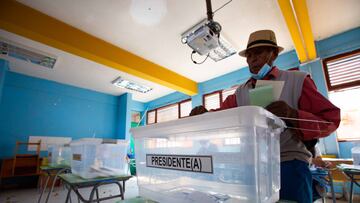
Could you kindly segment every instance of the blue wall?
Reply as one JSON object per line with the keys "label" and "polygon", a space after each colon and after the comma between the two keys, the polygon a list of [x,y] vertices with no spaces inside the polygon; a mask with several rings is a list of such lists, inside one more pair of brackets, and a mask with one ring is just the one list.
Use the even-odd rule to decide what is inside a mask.
{"label": "blue wall", "polygon": [[0,157],[13,156],[15,143],[17,141],[28,141],[29,135],[38,136],[55,136],[72,137],[73,139],[85,137],[123,138],[116,133],[125,127],[119,125],[122,111],[123,108],[120,103],[121,98],[84,89],[19,74],[9,71],[6,76],[3,89],[2,100],[0,107],[0,149]]}
{"label": "blue wall", "polygon": [[2,59],[0,59],[0,105],[1,103],[3,88],[4,87],[6,74],[8,70],[8,62]]}
{"label": "blue wall", "polygon": [[129,139],[129,131],[131,127],[131,108],[132,96],[130,93],[126,93],[120,96],[119,97],[119,103],[121,107],[118,111],[119,117],[118,124],[118,128],[116,136],[116,139]]}

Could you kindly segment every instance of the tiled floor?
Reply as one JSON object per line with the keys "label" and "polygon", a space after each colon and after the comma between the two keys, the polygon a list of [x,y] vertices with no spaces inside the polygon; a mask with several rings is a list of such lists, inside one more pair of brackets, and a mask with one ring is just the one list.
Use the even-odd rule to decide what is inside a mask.
{"label": "tiled floor", "polygon": [[[38,199],[40,193],[35,189],[25,189],[21,190],[12,190],[0,191],[0,203],[37,203]],[[138,194],[138,190],[136,178],[135,177],[130,179],[130,180],[126,182],[126,188],[125,197],[126,199],[136,197]],[[64,203],[66,195],[66,191],[61,187],[57,189],[51,194],[50,198],[49,203]],[[108,196],[114,194],[118,192],[117,188],[112,186],[103,186],[100,190],[100,196]],[[85,197],[89,197],[90,189],[84,189],[80,191]],[[113,203],[119,200],[119,198],[111,200],[103,201],[101,203]],[[76,195],[72,192],[72,198],[73,202],[77,202],[76,199]],[[345,203],[348,201],[342,200],[337,200],[336,203]],[[325,203],[332,203],[332,199],[327,199]],[[42,197],[42,202],[45,202],[46,197]],[[360,201],[356,200],[355,199],[354,203],[360,203]],[[320,200],[315,203],[322,203],[322,201]]]}
{"label": "tiled floor", "polygon": [[[36,189],[24,189],[22,190],[12,190],[0,191],[0,203],[37,203],[40,192]],[[136,178],[132,178],[126,182],[126,187],[125,198],[132,198],[138,196],[138,190]],[[62,188],[64,187],[59,187],[52,193],[48,202],[51,203],[64,203],[66,197],[67,191]],[[110,185],[108,186],[104,186],[100,187],[100,196],[108,196],[118,194],[118,188]],[[80,190],[84,197],[89,197],[91,190],[86,188]],[[100,201],[103,203],[112,203],[121,199],[117,198],[112,200]],[[72,198],[73,202],[77,202],[76,195],[72,192]],[[42,203],[45,202],[46,197],[42,197]]]}

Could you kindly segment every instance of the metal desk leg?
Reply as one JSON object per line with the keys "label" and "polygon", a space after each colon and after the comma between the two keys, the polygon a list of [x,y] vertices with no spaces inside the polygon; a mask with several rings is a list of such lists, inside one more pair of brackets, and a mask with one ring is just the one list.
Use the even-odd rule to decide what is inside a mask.
{"label": "metal desk leg", "polygon": [[352,175],[350,175],[351,179],[350,188],[350,195],[349,202],[352,203],[353,201],[353,179]]}
{"label": "metal desk leg", "polygon": [[95,185],[91,191],[89,201],[90,202],[94,201],[93,200],[94,192],[97,188],[97,185]]}
{"label": "metal desk leg", "polygon": [[69,200],[69,198],[71,203],[71,195],[70,197],[71,193],[71,188],[69,185],[68,190],[68,192],[66,198],[65,203],[68,203]]}
{"label": "metal desk leg", "polygon": [[334,187],[333,182],[333,180],[332,176],[330,172],[328,172],[329,181],[331,190],[332,197],[333,203],[336,203],[336,199]]}
{"label": "metal desk leg", "polygon": [[97,202],[100,203],[99,198],[99,192],[97,187],[96,190]]}
{"label": "metal desk leg", "polygon": [[53,190],[57,179],[60,174],[65,172],[68,170],[66,169],[62,169],[58,171],[55,176],[53,180],[52,187],[51,187],[46,199],[45,203],[48,203],[49,198]]}
{"label": "metal desk leg", "polygon": [[38,200],[38,203],[42,202],[41,201],[42,196],[46,189],[50,178],[50,175],[47,171],[47,179],[46,179],[44,188],[43,188]]}

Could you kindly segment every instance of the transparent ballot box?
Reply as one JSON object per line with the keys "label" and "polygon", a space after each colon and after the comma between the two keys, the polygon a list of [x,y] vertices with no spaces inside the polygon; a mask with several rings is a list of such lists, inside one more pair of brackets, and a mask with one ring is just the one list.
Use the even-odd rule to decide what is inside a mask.
{"label": "transparent ballot box", "polygon": [[129,168],[128,163],[126,159],[128,142],[123,140],[115,140],[110,143],[101,139],[84,139],[75,141],[70,144],[72,152],[71,169],[73,174],[79,175],[83,178],[90,178],[111,176],[120,175],[129,175]]}
{"label": "transparent ballot box", "polygon": [[193,202],[225,202],[229,203],[242,202],[254,203],[273,202],[279,200],[280,180],[280,150],[279,137],[285,125],[282,120],[262,108],[253,106],[246,106],[215,112],[211,112],[200,115],[162,123],[131,129],[135,142],[136,161],[139,191],[140,195],[155,201],[176,203]]}
{"label": "transparent ballot box", "polygon": [[49,165],[52,166],[70,166],[71,160],[71,149],[69,145],[67,144],[51,144],[47,146],[48,152],[48,157]]}

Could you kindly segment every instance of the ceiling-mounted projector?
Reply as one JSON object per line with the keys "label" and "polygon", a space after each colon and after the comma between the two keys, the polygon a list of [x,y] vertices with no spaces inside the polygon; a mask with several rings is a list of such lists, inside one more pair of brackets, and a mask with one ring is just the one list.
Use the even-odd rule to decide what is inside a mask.
{"label": "ceiling-mounted projector", "polygon": [[228,57],[236,53],[236,50],[220,35],[221,29],[221,25],[217,22],[213,21],[213,14],[231,1],[229,1],[224,5],[213,13],[211,6],[211,0],[206,0],[207,14],[208,18],[202,21],[186,31],[181,35],[181,39],[184,44],[186,44],[193,49],[192,54],[197,53],[200,55],[208,55],[203,62],[199,63],[193,60],[194,64],[201,64],[209,57],[215,61],[218,61]]}
{"label": "ceiling-mounted projector", "polygon": [[[219,45],[219,34],[221,30],[221,25],[215,22],[211,22],[206,19],[202,21],[184,33],[182,35],[182,42],[187,44],[195,51],[199,54],[202,55],[206,55],[212,50],[218,47]],[[208,25],[212,23],[213,25],[214,23],[218,24],[217,28],[215,28]]]}

